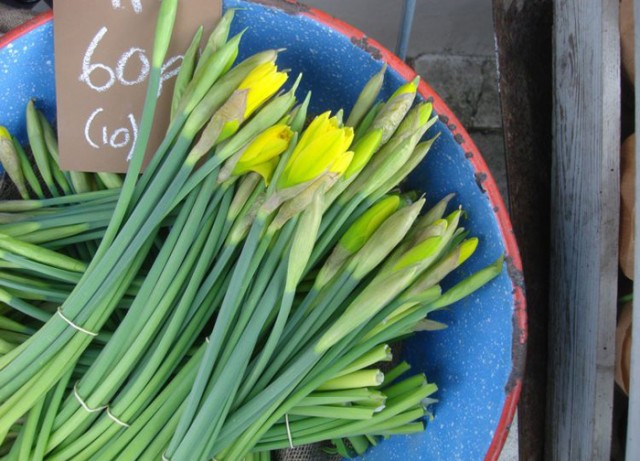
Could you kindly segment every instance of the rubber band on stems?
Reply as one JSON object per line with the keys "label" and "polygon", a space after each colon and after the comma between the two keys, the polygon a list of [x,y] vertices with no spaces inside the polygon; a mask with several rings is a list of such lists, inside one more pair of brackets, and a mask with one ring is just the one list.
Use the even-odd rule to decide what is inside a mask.
{"label": "rubber band on stems", "polygon": [[73,388],[73,392],[76,399],[84,410],[90,413],[100,412],[101,411],[107,408],[107,406],[101,406],[94,409],[90,408],[86,403],[80,396],[77,390],[77,383],[76,383]]}
{"label": "rubber band on stems", "polygon": [[82,327],[76,324],[71,320],[65,316],[63,312],[61,307],[58,307],[57,312],[60,318],[61,318],[70,326],[78,331],[82,332],[83,333],[92,337],[94,337],[98,335],[98,333],[93,332]]}
{"label": "rubber band on stems", "polygon": [[117,424],[125,428],[127,428],[131,426],[127,423],[121,420],[117,417],[110,411],[109,407],[106,407],[106,412],[109,418]]}
{"label": "rubber band on stems", "polygon": [[287,434],[288,438],[289,446],[292,450],[294,447],[289,421],[288,414],[285,414],[285,421]]}

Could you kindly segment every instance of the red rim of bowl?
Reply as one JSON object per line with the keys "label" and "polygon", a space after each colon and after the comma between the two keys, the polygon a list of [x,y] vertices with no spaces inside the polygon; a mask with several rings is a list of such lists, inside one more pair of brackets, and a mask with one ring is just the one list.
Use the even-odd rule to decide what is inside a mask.
{"label": "red rim of bowl", "polygon": [[[513,280],[522,277],[522,263],[510,219],[506,208],[495,181],[477,147],[459,121],[433,89],[422,79],[418,91],[425,98],[432,98],[434,107],[441,119],[446,116],[447,125],[456,140],[463,148],[477,175],[483,174],[485,179],[482,183],[495,212],[506,248],[510,276],[513,286],[514,305],[512,359],[512,370],[507,386],[508,391],[499,422],[493,438],[485,457],[485,461],[493,461],[497,460],[504,445],[515,413],[521,390],[527,338],[527,327],[526,304],[522,283]],[[376,59],[384,61],[403,78],[408,81],[417,76],[416,72],[394,54],[356,28],[322,11],[305,6],[292,0],[251,0],[288,11],[294,8],[296,12],[315,20],[346,36],[355,44],[363,45],[369,52],[376,51]],[[0,37],[0,48],[51,20],[54,13],[47,11]]]}

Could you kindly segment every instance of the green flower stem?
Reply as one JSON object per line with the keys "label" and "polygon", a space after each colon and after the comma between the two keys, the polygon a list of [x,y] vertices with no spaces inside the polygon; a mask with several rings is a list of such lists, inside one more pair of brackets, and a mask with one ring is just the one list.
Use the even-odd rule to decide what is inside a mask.
{"label": "green flower stem", "polygon": [[376,369],[372,370],[360,370],[344,375],[338,377],[332,378],[318,386],[316,390],[334,390],[360,388],[364,388],[380,386],[384,380],[384,375],[381,371]]}
{"label": "green flower stem", "polygon": [[[140,379],[137,375],[135,382],[127,384],[124,390],[113,401],[111,405],[112,411],[126,421],[139,420],[135,417],[149,405],[154,405],[156,395],[163,389],[165,381],[172,373],[174,369],[181,360],[195,339],[205,320],[210,317],[221,300],[220,292],[224,292],[224,284],[210,292],[203,304],[206,308],[200,309],[195,317],[190,320],[189,326],[181,331],[179,339],[153,377],[147,384],[142,392],[135,388]],[[76,454],[96,451],[103,445],[109,443],[120,428],[107,417],[102,417],[99,421],[92,425],[90,429],[70,444],[66,438],[59,454],[67,456],[60,459],[75,459]],[[197,363],[201,355],[196,354],[190,358],[189,363]],[[176,379],[182,379],[180,374]]]}
{"label": "green flower stem", "polygon": [[[260,394],[235,412],[221,433],[218,442],[211,454],[215,454],[232,443],[237,447],[250,447],[256,444],[262,434],[289,410],[329,377],[333,376],[376,345],[389,341],[406,329],[407,325],[417,322],[430,307],[427,307],[420,312],[413,313],[412,318],[407,318],[375,337],[358,344],[358,339],[365,335],[369,328],[376,326],[391,312],[391,307],[387,306],[364,325],[352,332],[335,345],[321,358],[310,348],[303,353],[272,383]],[[319,361],[319,363],[295,393],[287,399],[286,390],[300,382],[311,367]],[[242,437],[234,442],[234,438]],[[257,414],[262,415],[256,419]]]}
{"label": "green flower stem", "polygon": [[15,269],[22,269],[49,279],[73,284],[80,280],[81,274],[80,272],[61,269],[45,264],[40,263],[9,252],[8,251],[0,250],[0,257],[4,260],[15,264]]}
{"label": "green flower stem", "polygon": [[65,255],[31,244],[15,239],[6,235],[0,234],[0,249],[23,257],[39,263],[74,272],[82,272],[86,270],[86,265],[83,263]]}
{"label": "green flower stem", "polygon": [[[0,273],[0,286],[28,293],[32,293],[36,297],[31,297],[19,296],[22,298],[36,300],[48,301],[59,304],[64,301],[69,291],[66,289],[61,289],[48,285],[32,283],[28,280],[13,274]],[[14,308],[18,309],[17,304]],[[1,358],[4,362],[5,357]]]}
{"label": "green flower stem", "polygon": [[[65,342],[71,340],[66,349],[57,355],[59,349],[54,347],[45,350],[39,357],[39,361],[35,365],[39,367],[34,371],[27,369],[22,373],[15,376],[15,382],[14,386],[3,388],[3,403],[0,407],[0,432],[3,427],[9,427],[28,409],[58,381],[64,374],[68,367],[72,367],[76,360],[91,341],[91,337],[84,334],[80,335],[58,316],[53,316],[51,320],[44,325],[57,324],[62,324],[66,326],[58,340]],[[126,291],[143,262],[144,258],[138,255],[132,262],[127,271],[120,276],[116,290],[108,297],[102,298],[96,306],[98,313],[82,324],[90,331],[95,328],[96,322],[105,322]],[[25,351],[35,335],[13,351],[1,358],[1,366],[14,363]],[[145,245],[148,251],[150,242]]]}
{"label": "green flower stem", "polygon": [[26,121],[27,133],[34,159],[43,180],[52,196],[57,197],[59,193],[54,183],[53,175],[48,152],[45,144],[44,137],[40,120],[34,105],[33,100],[30,100],[27,105],[26,116]]}
{"label": "green flower stem", "polygon": [[204,401],[189,430],[185,435],[174,454],[169,456],[178,460],[207,459],[207,445],[214,444],[218,432],[210,428],[217,426],[218,421],[224,420],[227,414],[214,410],[221,407],[229,400],[233,400],[263,325],[281,294],[286,274],[286,261],[283,260],[259,304],[250,323],[247,327],[243,336],[243,343],[236,350],[233,362],[227,364],[226,372],[222,375]]}
{"label": "green flower stem", "polygon": [[46,408],[41,426],[37,438],[34,450],[32,456],[32,461],[43,461],[44,459],[46,445],[47,445],[55,416],[58,410],[70,379],[71,378],[72,370],[70,369],[61,379],[55,387],[48,393]]}
{"label": "green flower stem", "polygon": [[[417,404],[424,398],[431,394],[435,391],[435,385],[429,385],[423,387],[404,397],[402,401],[398,402],[395,406],[386,408],[369,419],[349,423],[312,435],[294,439],[295,445],[303,445],[320,441],[338,438],[369,434],[377,434],[396,427],[399,425],[403,425],[420,418],[426,413],[422,408],[404,412]],[[269,443],[255,445],[255,450],[269,450],[285,448],[288,446],[288,440]],[[283,448],[283,442],[287,444]],[[230,455],[229,459],[233,459]]]}
{"label": "green flower stem", "polygon": [[32,318],[45,322],[50,318],[52,314],[28,303],[0,288],[0,300],[20,312]]}
{"label": "green flower stem", "polygon": [[[234,327],[228,340],[225,345],[225,350],[221,357],[222,365],[232,359],[234,352],[234,348],[242,339],[243,332],[257,306],[264,291],[275,272],[280,261],[285,246],[288,242],[291,236],[291,232],[282,232],[279,235],[272,249],[270,246],[273,236],[269,235],[262,238],[260,244],[252,261],[247,282],[252,281],[251,289],[246,300],[243,303],[242,308],[237,319],[234,323]],[[219,374],[224,372],[224,366],[219,366],[211,379],[215,380]],[[243,293],[247,291],[249,284],[246,282],[242,289]],[[267,259],[262,261],[268,250],[269,254]],[[253,280],[255,273],[258,276]]]}
{"label": "green flower stem", "polygon": [[424,432],[425,428],[425,424],[422,422],[414,422],[416,423],[411,423],[395,428],[382,431],[375,435],[386,437],[394,435],[408,435],[420,433]]}
{"label": "green flower stem", "polygon": [[397,379],[403,374],[411,369],[411,367],[405,360],[397,365],[387,372],[385,374],[385,387]]}
{"label": "green flower stem", "polygon": [[[131,414],[130,410],[138,405],[131,402],[131,398],[138,399],[140,394],[134,389],[128,389],[124,397],[119,397],[116,401],[115,406],[112,407],[114,412],[118,412],[115,414],[123,414],[123,418],[127,421]],[[193,319],[192,312],[190,312],[189,317],[192,327],[201,328],[201,325],[204,325],[204,319],[208,318],[209,314],[204,317],[200,316]],[[217,306],[219,301],[213,301],[207,298],[197,297],[193,305]],[[195,337],[195,333],[190,330],[180,334],[180,338],[190,338]],[[221,211],[222,213],[218,218],[225,217],[224,206]],[[166,363],[170,363],[173,361],[168,359],[164,362],[163,366],[164,368]],[[226,193],[227,198],[229,199],[231,195],[231,191]],[[212,294],[216,295],[216,290],[214,289]],[[162,375],[159,371],[155,376]],[[217,228],[221,227],[221,223],[219,223]],[[178,355],[176,361],[182,356]],[[218,270],[218,276],[221,271],[223,270]],[[213,277],[214,281],[217,277]],[[225,293],[223,289],[221,293]],[[207,286],[207,283],[202,286]],[[176,350],[175,347],[172,352]],[[109,425],[107,420],[107,426]]]}
{"label": "green flower stem", "polygon": [[[72,458],[78,461],[85,460],[91,457],[97,461],[109,461],[120,458],[128,444],[132,441],[141,433],[159,431],[164,424],[172,415],[183,412],[179,405],[188,394],[197,371],[198,364],[203,357],[204,345],[202,345],[166,388],[160,394],[131,424],[129,428],[125,431],[112,423],[106,416],[101,417],[114,429],[110,432],[105,432],[100,439],[96,439],[96,444],[89,447],[77,457]],[[52,461],[60,461],[68,458],[52,458]],[[120,436],[114,439],[114,433],[120,432]],[[96,448],[101,451],[96,453]]]}
{"label": "green flower stem", "polygon": [[215,365],[231,323],[236,314],[236,307],[240,300],[239,292],[250,264],[259,242],[259,238],[265,225],[266,217],[258,216],[250,231],[234,270],[231,281],[210,337],[210,341],[207,345],[204,358],[199,369],[197,378],[191,391],[187,405],[167,451],[167,455],[171,458],[195,417],[207,383]]}
{"label": "green flower stem", "polygon": [[37,177],[25,152],[21,145],[16,138],[12,137],[12,141],[18,157],[20,164],[21,169],[26,180],[30,187],[39,199],[44,199],[45,196],[41,186]]}
{"label": "green flower stem", "polygon": [[[74,189],[70,172],[64,172],[60,170],[60,167],[58,146],[55,133],[49,122],[41,112],[34,108],[39,119],[45,146],[48,153],[51,158],[50,164],[54,178],[62,190],[65,196],[79,191]],[[81,175],[86,175],[85,173],[77,172],[76,171],[78,180]],[[87,181],[86,179],[82,181],[84,186]]]}
{"label": "green flower stem", "polygon": [[374,408],[365,408],[349,406],[336,406],[324,405],[322,406],[296,406],[289,411],[290,415],[304,416],[326,418],[332,418],[346,420],[363,420],[370,419],[374,413]]}
{"label": "green flower stem", "polygon": [[425,374],[419,374],[413,376],[398,383],[384,388],[384,393],[387,397],[390,400],[403,395],[412,390],[423,386],[427,384],[427,380]]}
{"label": "green flower stem", "polygon": [[358,402],[370,399],[374,395],[378,395],[367,389],[358,388],[360,389],[348,389],[344,390],[315,392],[304,398],[299,404],[303,406],[330,405],[349,403]]}
{"label": "green flower stem", "polygon": [[22,435],[18,457],[18,461],[31,461],[31,451],[36,437],[36,433],[38,425],[42,412],[45,401],[42,397],[35,406],[29,410],[26,422],[22,428],[21,435]]}
{"label": "green flower stem", "polygon": [[[345,423],[341,421],[336,421],[336,419],[331,417],[327,418],[308,417],[296,421],[294,415],[289,415],[289,428],[292,434],[297,438],[306,435],[312,434],[319,431],[334,427]],[[285,439],[288,440],[286,420],[282,420],[271,428],[261,437],[260,442],[272,442]]]}
{"label": "green flower stem", "polygon": [[[169,329],[165,329],[161,337],[162,341],[154,349],[154,355],[146,360],[145,367],[151,370],[142,376],[138,375],[139,383],[145,382],[161,362],[182,322],[211,256],[209,249],[204,249],[206,242],[211,248],[215,243],[216,235],[211,243],[209,239],[209,231],[213,225],[214,218],[210,217],[207,224],[191,248],[185,260],[179,265],[180,269],[172,281],[169,289],[157,303],[150,301],[155,307],[150,316],[144,319],[144,327],[135,335],[136,340],[128,349],[126,354],[120,359],[86,400],[88,405],[104,401],[112,396],[132,371],[146,347],[161,327],[161,323],[167,315],[170,307],[177,302],[178,306],[174,312]],[[86,418],[87,414],[80,409],[77,413],[78,417],[67,421],[66,425],[70,430],[78,425],[78,420]],[[206,197],[211,193],[210,188],[202,187],[201,196]],[[202,210],[195,207],[192,212],[192,216],[201,216]],[[182,288],[187,278],[191,277],[188,288],[182,293]],[[57,435],[58,438],[67,438],[67,434],[60,428],[61,435]],[[192,267],[201,261],[203,262],[192,272]],[[182,299],[178,302],[177,297],[181,292]],[[208,185],[213,186],[214,180]],[[169,262],[169,266],[175,265]],[[183,235],[181,239],[187,237]]]}
{"label": "green flower stem", "polygon": [[46,248],[45,244],[72,237],[79,235],[91,230],[91,225],[84,223],[74,224],[61,226],[48,229],[44,229],[31,232],[22,235],[20,240],[27,243],[37,244]]}
{"label": "green flower stem", "polygon": [[[203,424],[214,413],[213,409],[220,406],[220,401],[232,401],[238,389],[252,353],[264,324],[272,310],[277,306],[278,300],[282,294],[287,262],[285,257],[281,263],[276,273],[264,294],[243,336],[243,341],[236,349],[233,362],[226,365],[225,374],[218,381],[203,403],[201,411],[194,420],[194,425],[181,444],[182,452],[180,448],[175,452],[176,459],[191,459],[183,450],[189,450],[198,440],[205,440],[206,444],[199,443],[193,453],[203,459],[215,442],[222,425],[217,426],[216,431],[207,430],[209,423]],[[214,419],[223,421],[227,412]],[[203,438],[197,437],[200,432],[207,435]],[[295,223],[291,221],[288,226],[294,227]]]}
{"label": "green flower stem", "polygon": [[[114,337],[114,341],[109,344],[90,371],[85,374],[79,388],[80,395],[88,395],[94,391],[95,387],[104,382],[104,375],[112,370],[112,366],[116,366],[127,356],[135,356],[135,352],[130,350],[133,341],[138,341],[138,336],[152,314],[160,312],[156,307],[163,299],[171,285],[177,288],[173,283],[179,265],[172,265],[171,261],[179,261],[190,245],[191,240],[188,235],[182,232],[190,232],[192,236],[197,230],[196,220],[201,218],[204,205],[204,193],[200,201],[200,205],[196,208],[197,194],[192,194],[180,212],[179,220],[171,233],[157,258],[152,270],[147,276],[134,305]],[[64,421],[68,414],[69,406],[65,405],[58,421]],[[75,401],[70,400],[73,409],[77,409],[79,404]],[[100,401],[95,403],[96,407],[101,405]],[[168,295],[167,299],[170,303],[172,298]],[[55,427],[60,427],[58,422]]]}
{"label": "green flower stem", "polygon": [[33,200],[4,200],[0,202],[0,212],[19,212],[42,209],[44,208],[77,203],[89,202],[93,200],[106,199],[115,202],[120,190],[105,190],[103,191],[97,191],[53,198],[48,198]]}
{"label": "green flower stem", "polygon": [[[102,259],[108,260],[110,254],[105,252],[115,238],[128,207],[138,175],[152,122],[160,74],[160,69],[166,53],[166,46],[158,46],[154,54],[154,65],[150,75],[150,81],[138,141],[134,149],[138,153],[134,157],[123,187],[115,213],[93,263],[107,270],[110,264],[99,265]],[[0,373],[0,382],[5,383],[9,380],[14,385],[5,387],[9,393],[38,373],[45,362],[41,360],[34,362],[36,358],[45,355],[51,356],[60,350],[66,342],[63,337],[70,339],[63,329],[68,325],[50,321],[28,342],[30,347],[23,349],[19,360],[15,360],[7,365]],[[164,23],[164,28],[158,28],[156,44],[168,43],[173,21],[170,14],[175,13],[176,0],[166,0],[162,2],[159,23]],[[81,281],[65,304],[68,316],[78,322],[90,314],[78,316],[85,303],[80,302],[76,304],[70,299],[91,297],[95,290],[88,290]],[[99,270],[96,278],[91,277],[93,271],[87,271],[83,280],[91,280],[85,284],[96,285],[103,280]],[[113,283],[119,277],[124,267],[119,271],[113,271],[107,279]],[[138,241],[141,246],[149,235],[141,232]],[[39,388],[46,389],[54,385],[55,381],[49,383],[45,381]],[[102,292],[98,291],[101,300],[109,291],[108,287]],[[147,220],[151,232],[155,226],[154,220]],[[134,258],[137,252],[129,252],[128,259]],[[140,213],[141,220],[146,220],[146,214]],[[127,251],[126,245],[121,245],[122,250]],[[114,251],[111,255],[118,257],[123,253],[113,255]],[[82,346],[82,341],[75,343]],[[57,338],[52,343],[51,338]]]}
{"label": "green flower stem", "polygon": [[269,382],[301,349],[306,344],[313,341],[315,333],[322,328],[324,323],[344,301],[354,289],[358,282],[345,273],[336,282],[331,289],[325,289],[325,294],[299,327],[295,328],[291,337],[283,336],[278,352],[255,386],[250,391],[249,398],[255,397]]}

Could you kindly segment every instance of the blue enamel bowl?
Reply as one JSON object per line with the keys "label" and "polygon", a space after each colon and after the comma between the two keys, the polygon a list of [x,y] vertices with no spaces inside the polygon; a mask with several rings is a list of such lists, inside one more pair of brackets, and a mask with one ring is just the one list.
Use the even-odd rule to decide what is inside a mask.
{"label": "blue enamel bowl", "polygon": [[[425,432],[417,435],[392,437],[367,452],[361,459],[374,461],[411,460],[497,460],[507,435],[520,392],[526,340],[526,319],[520,258],[504,203],[482,157],[462,126],[435,92],[424,81],[418,89],[422,98],[432,100],[440,119],[427,136],[441,133],[426,159],[410,177],[408,186],[423,191],[431,205],[450,192],[457,194],[451,207],[462,206],[467,213],[465,227],[481,240],[477,252],[456,274],[459,279],[491,263],[504,253],[506,261],[502,274],[473,295],[437,315],[436,319],[450,325],[446,330],[419,334],[404,344],[403,353],[415,372],[421,372],[438,385],[437,402],[431,409],[434,415]],[[241,57],[269,48],[287,48],[279,59],[279,66],[304,74],[299,94],[313,90],[311,111],[316,114],[329,109],[351,108],[364,84],[385,62],[389,65],[381,97],[386,98],[400,85],[414,77],[416,73],[391,53],[359,31],[321,12],[293,2],[278,0],[224,0],[224,8],[239,7],[233,27],[237,31],[249,27],[243,38]],[[48,12],[0,39],[0,123],[25,142],[24,108],[29,98],[36,98],[47,116],[54,120],[56,108],[52,16]],[[453,278],[446,282],[453,285],[457,280]]]}

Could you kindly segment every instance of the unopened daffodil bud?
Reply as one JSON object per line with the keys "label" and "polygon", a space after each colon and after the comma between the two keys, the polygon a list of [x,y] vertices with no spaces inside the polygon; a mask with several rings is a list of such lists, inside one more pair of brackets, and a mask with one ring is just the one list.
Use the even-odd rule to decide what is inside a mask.
{"label": "unopened daffodil bud", "polygon": [[386,143],[391,137],[405,117],[412,105],[416,94],[419,78],[417,77],[412,81],[407,83],[398,88],[386,103],[376,117],[371,126],[372,129],[383,129],[382,144]]}
{"label": "unopened daffodil bud", "polygon": [[349,126],[357,126],[373,105],[379,93],[383,83],[387,66],[386,62],[380,71],[375,74],[367,83],[361,92],[350,114],[346,124]]}
{"label": "unopened daffodil bud", "polygon": [[296,287],[303,275],[310,258],[319,229],[322,216],[322,191],[317,191],[310,204],[302,213],[292,240],[292,245],[289,258],[286,281],[285,290],[294,292]]}
{"label": "unopened daffodil bud", "polygon": [[424,199],[420,199],[413,204],[404,208],[400,209],[388,217],[379,227],[355,256],[351,263],[353,269],[354,277],[359,279],[363,277],[381,263],[402,240],[405,236],[418,216],[421,209],[424,204]]}
{"label": "unopened daffodil bud", "polygon": [[24,199],[28,199],[29,195],[26,186],[25,180],[18,155],[9,132],[4,126],[0,126],[0,162],[12,181],[16,186],[20,195]]}
{"label": "unopened daffodil bud", "polygon": [[277,165],[278,157],[281,154],[288,148],[293,133],[287,125],[279,124],[269,128],[255,138],[244,151],[233,168],[232,174],[238,176],[253,171],[261,175],[268,184]]}
{"label": "unopened daffodil bud", "polygon": [[410,110],[410,111],[398,127],[397,131],[398,133],[415,131],[414,130],[419,126],[429,125],[429,127],[437,121],[437,117],[430,118],[433,112],[433,107],[432,103],[420,103]]}
{"label": "unopened daffodil bud", "polygon": [[371,236],[389,216],[397,211],[400,206],[400,197],[396,195],[392,195],[381,200],[374,205],[355,221],[340,239],[339,244],[352,253],[356,252],[368,241]]}
{"label": "unopened daffodil bud", "polygon": [[277,184],[278,189],[284,189],[308,182],[331,170],[334,165],[336,170],[343,170],[349,156],[344,156],[351,144],[353,137],[353,130],[349,127],[340,127],[338,121],[335,117],[329,118],[329,114],[325,113],[315,119],[303,133],[291,156],[287,162]]}
{"label": "unopened daffodil bud", "polygon": [[342,267],[347,259],[361,249],[373,234],[388,217],[397,211],[401,204],[400,196],[392,195],[381,200],[374,205],[355,221],[344,234],[325,263],[316,277],[316,281],[314,285],[318,289],[327,284]]}
{"label": "unopened daffodil bud", "polygon": [[502,273],[504,264],[504,256],[500,256],[495,262],[481,270],[468,277],[451,288],[446,292],[437,300],[432,305],[434,309],[442,308],[452,304],[471,294]]}
{"label": "unopened daffodil bud", "polygon": [[381,145],[383,132],[381,129],[376,129],[368,132],[356,143],[353,150],[354,154],[353,160],[346,171],[344,176],[347,179],[358,173],[364,168],[371,158]]}
{"label": "unopened daffodil bud", "polygon": [[[368,321],[403,292],[415,277],[417,268],[409,267],[390,274],[384,274],[376,276],[353,301],[342,314],[322,336],[314,348],[316,352],[323,353],[354,330]],[[410,208],[409,207],[399,211],[401,212]]]}
{"label": "unopened daffodil bud", "polygon": [[238,88],[240,90],[245,89],[249,90],[247,100],[245,111],[245,118],[249,117],[259,106],[277,92],[287,80],[287,73],[278,71],[276,64],[272,62],[266,62],[253,69],[241,83]]}

